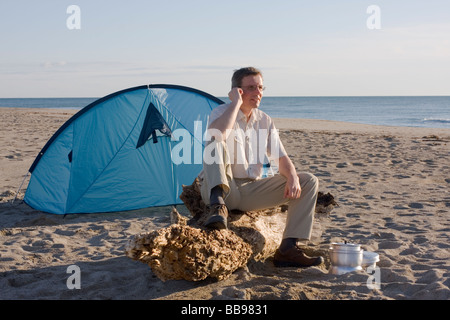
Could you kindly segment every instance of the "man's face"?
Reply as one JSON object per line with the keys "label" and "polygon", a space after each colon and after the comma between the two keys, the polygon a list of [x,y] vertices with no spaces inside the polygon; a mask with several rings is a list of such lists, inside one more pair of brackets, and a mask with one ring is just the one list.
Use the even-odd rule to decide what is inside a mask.
{"label": "man's face", "polygon": [[243,102],[243,106],[248,107],[254,108],[258,108],[260,104],[263,94],[263,80],[261,75],[257,75],[253,76],[247,76],[242,79],[241,86],[243,90],[242,98]]}

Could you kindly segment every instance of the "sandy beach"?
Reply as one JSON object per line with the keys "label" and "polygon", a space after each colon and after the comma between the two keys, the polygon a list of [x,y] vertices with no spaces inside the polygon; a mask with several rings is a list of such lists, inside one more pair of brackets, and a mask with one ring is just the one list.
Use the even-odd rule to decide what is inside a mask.
{"label": "sandy beach", "polygon": [[[248,299],[252,300],[409,299],[450,299],[450,129],[439,129],[375,126],[318,120],[288,119],[275,119],[281,138],[298,171],[306,171],[314,174],[320,179],[320,191],[332,193],[339,205],[330,214],[317,215],[310,247],[326,250],[332,242],[349,242],[361,244],[364,249],[379,254],[379,289],[367,286],[373,276],[364,270],[341,275],[331,275],[323,266],[305,269],[275,268],[271,260],[249,264],[246,268],[237,270],[230,278],[220,281],[209,279],[199,282],[179,280],[162,281],[154,275],[148,266],[125,256],[124,247],[129,238],[141,232],[155,230],[169,225],[171,207],[150,208],[126,212],[91,214],[54,215],[34,210],[22,201],[28,179],[13,204],[16,192],[37,154],[57,129],[77,111],[71,110],[0,108],[0,299],[64,299],[89,300],[93,299],[198,300]],[[74,265],[79,267],[81,288],[68,289],[67,281],[71,274],[68,268]],[[186,209],[179,205],[181,214],[190,215]]]}

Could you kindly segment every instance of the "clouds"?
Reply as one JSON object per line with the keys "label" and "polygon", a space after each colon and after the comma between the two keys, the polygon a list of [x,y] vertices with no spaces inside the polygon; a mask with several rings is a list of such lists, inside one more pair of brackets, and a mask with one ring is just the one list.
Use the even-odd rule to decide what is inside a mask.
{"label": "clouds", "polygon": [[61,61],[55,62],[48,61],[44,62],[40,65],[46,69],[55,68],[63,67],[67,65],[67,61]]}

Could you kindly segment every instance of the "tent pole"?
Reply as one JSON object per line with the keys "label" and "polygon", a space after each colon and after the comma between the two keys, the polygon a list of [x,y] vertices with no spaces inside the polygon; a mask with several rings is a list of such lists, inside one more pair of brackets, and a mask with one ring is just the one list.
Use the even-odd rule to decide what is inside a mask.
{"label": "tent pole", "polygon": [[18,190],[17,191],[15,196],[11,203],[12,206],[16,200],[18,195],[21,190],[26,178],[27,178],[30,172],[28,171],[26,175],[24,177],[20,185]]}

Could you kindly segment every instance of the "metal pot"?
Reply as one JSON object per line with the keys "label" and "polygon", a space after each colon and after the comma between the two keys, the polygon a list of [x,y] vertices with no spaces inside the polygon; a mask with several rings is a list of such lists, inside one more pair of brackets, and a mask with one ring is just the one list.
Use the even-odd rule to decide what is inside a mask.
{"label": "metal pot", "polygon": [[364,251],[358,244],[346,243],[332,243],[329,249],[330,258],[331,262],[331,266],[329,270],[329,273],[338,275],[346,273],[363,269],[362,267],[376,266],[376,262],[380,261],[377,253],[368,251]]}
{"label": "metal pot", "polygon": [[335,266],[352,267],[357,267],[362,265],[363,255],[363,249],[358,252],[341,251],[337,250],[330,250],[330,254],[331,264]]}
{"label": "metal pot", "polygon": [[362,249],[361,248],[359,244],[356,244],[344,242],[345,243],[332,243],[330,249],[331,250],[349,251],[352,252],[358,252]]}
{"label": "metal pot", "polygon": [[362,270],[363,254],[364,250],[359,247],[361,246],[357,244],[345,243],[332,243],[329,251],[331,263],[332,265],[329,272],[333,274],[341,274],[349,272],[358,270]]}
{"label": "metal pot", "polygon": [[336,275],[340,275],[351,272],[360,270],[364,270],[363,269],[361,266],[355,267],[351,267],[335,266],[331,266],[328,273]]}
{"label": "metal pot", "polygon": [[360,247],[360,245],[352,244],[333,244],[329,251],[330,255],[331,264],[335,266],[352,267],[357,267],[362,265],[363,257],[363,251]]}

